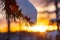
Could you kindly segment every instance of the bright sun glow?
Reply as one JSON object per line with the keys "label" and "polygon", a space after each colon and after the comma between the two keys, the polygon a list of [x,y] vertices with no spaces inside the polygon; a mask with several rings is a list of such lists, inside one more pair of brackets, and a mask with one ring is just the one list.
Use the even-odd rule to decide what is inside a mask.
{"label": "bright sun glow", "polygon": [[24,29],[22,26],[23,30],[30,32],[43,32],[47,31],[48,27],[46,26],[39,26],[27,27],[25,25]]}
{"label": "bright sun glow", "polygon": [[36,26],[31,28],[33,32],[44,32],[48,29],[47,28],[46,26]]}
{"label": "bright sun glow", "polygon": [[[29,24],[28,22],[24,22],[27,20],[23,20],[23,18],[21,18],[21,20],[18,21],[16,18],[17,22],[18,23],[12,22],[10,24],[10,31],[13,32],[17,32],[18,30],[18,32],[22,31],[33,32],[46,32],[48,29],[50,31],[57,30],[57,28],[56,24],[54,25],[49,25],[49,20],[46,18],[48,18],[47,14],[45,15],[41,15],[39,14],[41,13],[37,14],[37,21],[35,25],[31,26],[30,25],[26,26],[26,23]],[[52,7],[51,5],[47,7],[36,7],[36,8],[38,12],[42,12],[48,10],[46,11],[50,11],[50,12],[55,10],[55,8],[52,4]],[[7,24],[5,23],[6,24],[1,23],[3,24],[0,24],[0,32],[7,32],[7,31],[8,27],[7,29]],[[0,19],[2,19],[4,15],[0,14]],[[40,18],[41,16],[46,17],[44,18]],[[60,4],[59,3],[59,5],[60,5]],[[52,9],[52,10],[51,11],[51,9]],[[53,16],[54,16],[54,15],[53,14]],[[52,17],[52,16],[51,15],[51,17]]]}

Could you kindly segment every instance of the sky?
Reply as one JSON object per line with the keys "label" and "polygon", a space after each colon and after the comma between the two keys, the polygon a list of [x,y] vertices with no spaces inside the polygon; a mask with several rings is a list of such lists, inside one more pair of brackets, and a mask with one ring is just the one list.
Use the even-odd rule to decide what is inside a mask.
{"label": "sky", "polygon": [[[47,11],[52,12],[56,10],[55,6],[54,1],[50,0],[15,0],[17,1],[17,5],[21,8],[24,15],[30,17],[32,22],[33,20],[35,23],[37,15],[38,12],[42,12]],[[35,7],[35,8],[34,9],[34,7]],[[55,15],[54,16],[55,18]]]}
{"label": "sky", "polygon": [[[25,16],[31,17],[31,21],[35,22],[36,21],[37,15],[38,12],[43,12],[43,11],[50,11],[50,12],[55,11],[55,7],[53,2],[49,4],[43,0],[17,0],[17,5],[19,5],[19,8],[21,8],[22,9],[22,12]],[[4,20],[4,18],[5,16],[4,16],[5,15],[5,10],[2,11],[3,7],[1,7],[1,5],[0,5],[0,27],[5,26],[3,24],[6,24],[6,20]],[[2,2],[0,1],[0,3]],[[47,5],[46,5],[47,4]],[[2,12],[1,11],[2,11]],[[5,22],[4,22],[5,21]],[[2,24],[1,24],[2,23]]]}
{"label": "sky", "polygon": [[47,11],[55,11],[55,6],[53,2],[48,3],[50,2],[49,1],[39,0],[29,0],[35,7],[36,8],[38,12]]}
{"label": "sky", "polygon": [[[46,0],[16,0],[17,1],[17,4],[19,6],[19,10],[21,8],[22,9],[22,12],[25,16],[31,17],[31,21],[34,21],[35,23],[37,15],[38,12],[49,11],[51,12],[55,11],[55,6],[53,2],[47,1]],[[3,7],[1,7],[2,5],[0,6],[0,19],[2,19],[5,14],[4,11],[1,10],[4,8],[4,6]],[[1,0],[0,3],[1,3]],[[4,4],[3,4],[4,5]],[[59,5],[60,5],[60,4]],[[59,7],[60,7],[60,6]],[[2,12],[1,11],[2,11]],[[2,14],[3,13],[3,14]]]}

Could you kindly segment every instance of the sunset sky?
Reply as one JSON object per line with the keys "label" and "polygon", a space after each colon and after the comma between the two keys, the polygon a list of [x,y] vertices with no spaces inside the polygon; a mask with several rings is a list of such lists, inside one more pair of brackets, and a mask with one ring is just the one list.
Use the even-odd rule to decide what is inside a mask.
{"label": "sunset sky", "polygon": [[[6,20],[6,10],[4,8],[5,7],[5,4],[4,3],[1,5],[2,1],[0,0],[0,33],[9,32],[8,29],[10,30],[10,32],[14,32],[14,33],[17,32],[17,34],[19,34],[19,35],[16,36],[17,37],[17,39],[21,37],[19,35],[21,35],[21,34],[19,34],[20,33],[20,31],[23,31],[23,34],[24,32],[28,32],[30,34],[30,31],[32,34],[35,34],[35,31],[38,35],[36,35],[36,38],[35,35],[29,37],[27,36],[26,37],[24,35],[22,35],[21,39],[24,36],[25,38],[21,40],[24,40],[27,39],[28,40],[29,39],[30,40],[30,37],[34,40],[34,39],[40,39],[40,36],[38,36],[38,35],[41,35],[41,39],[42,37],[46,37],[42,39],[45,39],[45,38],[49,39],[52,38],[53,40],[55,40],[56,36],[58,34],[58,31],[54,31],[57,30],[57,23],[56,22],[52,23],[50,20],[54,19],[55,20],[56,19],[56,14],[55,11],[56,11],[56,9],[53,0],[16,0],[17,6],[18,6],[19,10],[21,9],[22,10],[23,17],[19,16],[19,18],[15,17],[15,15],[14,15],[15,18],[17,19],[15,21],[13,17],[11,17],[10,22],[8,20]],[[15,40],[15,36],[13,34],[12,37],[10,36],[11,38],[10,39],[14,39]],[[0,36],[1,39],[4,34],[2,34],[2,36]],[[13,11],[14,14],[16,10]],[[28,18],[25,18],[26,15]],[[60,7],[60,3],[58,5]],[[30,22],[28,18],[30,18]],[[8,38],[4,36],[5,38]],[[15,6],[13,5],[14,8]],[[18,13],[18,11],[16,13]],[[10,23],[8,24],[8,22]],[[42,36],[42,34],[44,35]],[[35,23],[33,24],[33,23]],[[11,24],[9,25],[9,24]],[[39,32],[41,32],[39,33]],[[40,34],[40,33],[42,33]],[[28,35],[26,34],[26,35]],[[2,7],[3,6],[3,7]],[[4,10],[3,10],[4,9]],[[11,12],[12,13],[12,12]],[[8,19],[9,19],[9,18]],[[26,19],[27,19],[27,20]],[[10,29],[9,29],[10,28]],[[59,29],[60,30],[60,29]],[[33,33],[34,32],[34,33]],[[18,37],[17,37],[18,36]],[[4,38],[3,39],[4,39]]]}
{"label": "sunset sky", "polygon": [[38,12],[45,11],[54,11],[55,10],[55,6],[53,2],[53,1],[49,3],[48,2],[50,1],[40,0],[29,0],[36,8]]}
{"label": "sunset sky", "polygon": [[[50,1],[44,1],[44,0],[16,0],[18,6],[19,6],[19,9],[22,9],[22,13],[24,16],[30,17],[32,22],[37,22],[37,24],[42,22],[42,24],[44,24],[45,26],[46,22],[48,20],[48,21],[54,18],[56,18],[56,15],[55,12],[54,13],[48,13],[48,12],[52,12],[55,11],[56,8],[55,8],[55,5],[54,4],[53,1],[51,2]],[[6,31],[8,29],[6,28],[8,24],[7,25],[6,14],[5,14],[5,10],[2,11],[3,8],[6,6],[3,4],[3,5],[0,5],[0,28],[2,31]],[[12,25],[11,25],[13,30],[13,26],[16,29],[16,26],[18,31],[18,28],[21,27],[19,26],[20,22],[18,21],[18,23],[15,23],[14,21],[11,22]],[[40,17],[43,17],[44,19],[41,20],[40,22]],[[0,1],[0,4],[1,4],[1,1]],[[24,23],[25,20],[23,22]],[[38,21],[35,21],[38,20]],[[41,21],[44,20],[44,21]],[[49,11],[47,12],[47,11]],[[45,22],[43,23],[43,22]],[[60,4],[59,5],[60,5]],[[4,5],[4,6],[3,5]],[[2,7],[3,6],[3,7]],[[60,6],[59,7],[60,7]],[[22,21],[22,20],[21,20]],[[47,22],[48,23],[48,22]],[[40,24],[39,24],[40,25]],[[23,25],[24,26],[24,25]],[[4,29],[4,30],[3,30]]]}
{"label": "sunset sky", "polygon": [[[28,5],[27,1],[26,0],[18,0],[19,3],[21,1],[21,3],[19,4],[22,9],[24,15],[27,15],[29,17],[31,16],[32,19],[35,20],[36,17],[36,11],[37,11],[38,14],[39,12],[49,11],[49,12],[52,12],[55,11],[56,8],[55,8],[54,2],[52,1],[50,2],[50,1],[45,1],[45,0],[28,0],[35,7],[36,10],[35,10],[35,12],[33,12],[34,8],[32,7],[32,8],[30,8],[30,4],[28,8],[26,5]],[[3,4],[0,6],[0,19],[2,19],[5,14],[5,12],[1,10],[4,8],[4,6],[3,7],[1,7],[2,5],[5,5]],[[21,4],[23,4],[24,3],[25,6],[23,6]],[[33,15],[35,15],[34,17],[35,17],[34,19],[33,19]],[[59,3],[59,7],[60,7],[60,3]],[[32,15],[32,12],[33,12],[33,15]],[[1,4],[1,1],[0,1]],[[26,2],[24,3],[24,2]],[[24,7],[26,7],[24,8]],[[25,4],[26,3],[26,4]],[[32,9],[33,9],[33,10]],[[2,12],[1,11],[2,11]],[[25,14],[26,13],[26,14]]]}

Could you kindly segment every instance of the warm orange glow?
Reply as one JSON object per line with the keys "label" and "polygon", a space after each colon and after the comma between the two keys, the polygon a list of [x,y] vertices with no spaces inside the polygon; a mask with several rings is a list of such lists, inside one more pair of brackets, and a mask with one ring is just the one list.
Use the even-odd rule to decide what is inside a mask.
{"label": "warm orange glow", "polygon": [[48,30],[53,31],[53,26],[51,24],[48,28]]}
{"label": "warm orange glow", "polygon": [[17,23],[12,22],[10,28],[11,32],[15,32],[20,31],[19,24]]}
{"label": "warm orange glow", "polygon": [[[49,14],[45,14],[40,16],[40,14],[37,14],[37,21],[35,25],[31,26],[30,26],[28,22],[22,18],[20,18],[20,22],[17,18],[16,20],[17,20],[16,24],[15,22],[11,22],[10,25],[10,31],[13,32],[25,31],[30,32],[46,32],[47,30],[50,31],[57,30],[57,28],[56,24],[54,25],[49,25],[49,19],[47,15]],[[55,7],[53,6],[49,7],[51,6],[48,7],[40,8],[37,9],[40,10],[41,9],[41,11],[49,10],[50,11],[54,11],[55,9]],[[1,25],[0,26],[0,32],[7,32],[8,30],[7,31],[8,27],[7,29],[7,24],[3,24]],[[28,26],[26,26],[27,23]],[[52,15],[51,17],[53,17]],[[52,9],[54,10],[51,10]],[[44,17],[41,17],[42,16]]]}
{"label": "warm orange glow", "polygon": [[35,26],[37,27],[32,27],[32,31],[35,32],[44,32],[48,29],[47,28],[46,26]]}
{"label": "warm orange glow", "polygon": [[[36,24],[32,26],[31,25],[30,27],[28,22],[24,21],[13,23],[15,22],[11,22],[10,27],[10,31],[13,32],[25,31],[30,32],[46,32],[48,29],[50,31],[57,30],[57,26],[55,25],[49,25],[49,21],[48,20],[44,18],[39,18],[38,16]],[[0,32],[7,32],[7,28],[6,24],[1,26],[0,27]],[[25,22],[26,24],[27,22],[28,26],[26,26]]]}
{"label": "warm orange glow", "polygon": [[[10,27],[10,31],[13,32],[25,31],[30,32],[46,32],[48,29],[50,31],[57,30],[57,26],[55,24],[53,25],[49,25],[49,20],[44,18],[39,18],[39,15],[37,18],[37,21],[35,25],[31,26],[30,26],[28,22],[27,23],[25,19],[25,21],[21,20],[21,22],[19,21],[15,23],[13,22],[11,22]],[[7,32],[7,28],[6,23],[4,26],[3,24],[0,28],[0,32]],[[28,25],[29,26],[26,26],[26,22]]]}
{"label": "warm orange glow", "polygon": [[4,25],[0,25],[0,32],[7,32],[8,31],[6,22]]}
{"label": "warm orange glow", "polygon": [[57,26],[54,26],[53,29],[56,30],[57,30]]}

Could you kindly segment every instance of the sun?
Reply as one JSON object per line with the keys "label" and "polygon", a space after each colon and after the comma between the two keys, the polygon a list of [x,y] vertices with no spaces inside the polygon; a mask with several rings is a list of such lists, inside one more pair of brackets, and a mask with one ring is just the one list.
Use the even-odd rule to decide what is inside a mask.
{"label": "sun", "polygon": [[46,32],[48,27],[47,26],[43,26],[39,25],[41,26],[36,26],[30,27],[27,29],[28,31],[31,30],[31,32]]}

